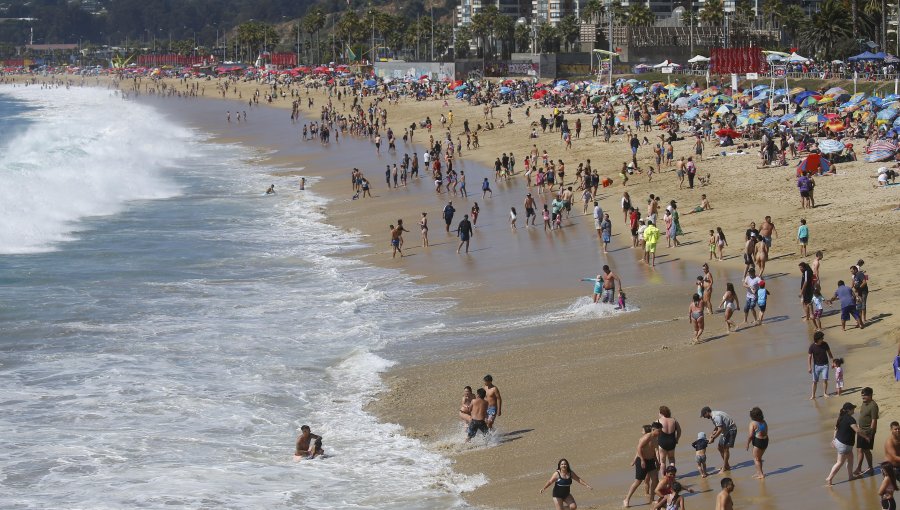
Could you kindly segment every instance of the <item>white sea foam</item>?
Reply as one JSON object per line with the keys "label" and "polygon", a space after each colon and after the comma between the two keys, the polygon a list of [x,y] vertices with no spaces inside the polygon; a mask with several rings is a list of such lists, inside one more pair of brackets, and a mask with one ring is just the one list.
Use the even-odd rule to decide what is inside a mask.
{"label": "white sea foam", "polygon": [[187,130],[167,122],[151,108],[129,103],[110,108],[110,92],[92,89],[57,90],[53,95],[34,87],[0,87],[0,93],[25,102],[36,108],[24,116],[32,121],[25,129],[0,142],[0,254],[41,252],[51,250],[56,243],[73,239],[79,227],[79,221],[87,217],[111,215],[121,211],[131,200],[171,198],[179,191],[173,180],[166,176],[167,169],[189,154],[180,151],[190,134]]}

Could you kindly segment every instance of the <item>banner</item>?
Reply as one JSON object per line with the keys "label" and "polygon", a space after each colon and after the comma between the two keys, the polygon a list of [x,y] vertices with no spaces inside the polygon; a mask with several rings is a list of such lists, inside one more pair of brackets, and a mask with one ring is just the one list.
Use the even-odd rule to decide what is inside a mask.
{"label": "banner", "polygon": [[748,47],[744,48],[715,48],[711,49],[710,60],[710,69],[713,74],[730,74],[735,73],[740,74],[765,72],[767,64],[764,58],[760,47]]}

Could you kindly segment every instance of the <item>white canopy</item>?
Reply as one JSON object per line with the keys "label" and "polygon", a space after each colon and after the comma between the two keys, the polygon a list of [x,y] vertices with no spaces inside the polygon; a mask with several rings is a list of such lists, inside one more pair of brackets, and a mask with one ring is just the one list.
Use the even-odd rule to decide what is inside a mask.
{"label": "white canopy", "polygon": [[710,58],[701,55],[697,55],[687,61],[690,63],[706,62],[710,60]]}
{"label": "white canopy", "polygon": [[680,65],[675,63],[670,62],[667,58],[666,60],[661,63],[657,64],[653,66],[654,68],[673,67],[680,67]]}
{"label": "white canopy", "polygon": [[799,55],[795,52],[793,52],[788,58],[789,63],[790,62],[807,62],[811,60],[809,58],[803,57]]}

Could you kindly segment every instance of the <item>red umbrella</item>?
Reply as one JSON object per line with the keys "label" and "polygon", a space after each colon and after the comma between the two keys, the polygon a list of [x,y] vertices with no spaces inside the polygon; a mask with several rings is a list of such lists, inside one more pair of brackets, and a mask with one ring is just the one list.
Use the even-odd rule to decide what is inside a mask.
{"label": "red umbrella", "polygon": [[716,135],[722,137],[728,136],[732,138],[740,137],[741,135],[740,133],[732,129],[728,128],[724,129],[721,129],[717,131],[716,130]]}
{"label": "red umbrella", "polygon": [[428,75],[421,75],[419,78],[419,80],[425,80],[430,79],[430,76]]}
{"label": "red umbrella", "polygon": [[313,70],[317,73],[328,73],[329,71],[328,67],[320,66],[318,67],[317,67]]}
{"label": "red umbrella", "polygon": [[548,92],[546,89],[543,89],[538,91],[533,94],[532,98],[535,99],[539,100],[543,98]]}

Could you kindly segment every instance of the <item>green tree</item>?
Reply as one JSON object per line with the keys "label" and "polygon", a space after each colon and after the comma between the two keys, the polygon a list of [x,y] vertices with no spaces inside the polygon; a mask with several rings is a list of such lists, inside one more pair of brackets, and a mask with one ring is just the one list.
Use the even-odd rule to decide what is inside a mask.
{"label": "green tree", "polygon": [[469,26],[459,26],[456,30],[454,46],[455,57],[461,59],[468,58],[470,53],[470,42],[474,37],[474,36]]}
{"label": "green tree", "polygon": [[279,39],[277,32],[274,27],[268,24],[256,21],[251,21],[237,26],[237,40],[241,45],[249,50],[251,58],[255,58],[255,54],[265,50],[264,46],[271,45],[278,45]]}
{"label": "green tree", "polygon": [[782,0],[765,0],[762,7],[762,12],[765,17],[767,25],[771,27],[775,20],[781,19],[787,7]]}
{"label": "green tree", "polygon": [[313,50],[308,56],[309,60],[319,64],[320,60],[320,43],[319,32],[324,27],[326,19],[325,15],[321,9],[317,7],[308,12],[302,19],[301,24],[308,37],[309,43],[306,47]]}
{"label": "green tree", "polygon": [[537,36],[539,48],[543,52],[556,52],[559,50],[560,42],[560,34],[556,27],[550,24],[541,24],[538,30]]}
{"label": "green tree", "polygon": [[573,15],[567,15],[561,19],[557,27],[561,41],[565,47],[565,51],[571,51],[573,45],[579,40],[580,32],[580,26],[577,18]]}
{"label": "green tree", "polygon": [[493,37],[496,19],[500,16],[496,6],[488,5],[483,8],[480,12],[472,16],[472,21],[471,26],[472,34],[479,38],[482,54],[488,50],[492,57],[494,53]]}
{"label": "green tree", "polygon": [[791,4],[786,6],[780,15],[781,27],[784,32],[788,35],[792,47],[796,45],[796,39],[800,31],[801,27],[805,25],[808,21],[807,17],[800,6],[795,4]]}
{"label": "green tree", "polygon": [[622,25],[626,24],[628,20],[628,10],[623,6],[619,0],[614,0],[612,3],[612,10],[615,24]]}
{"label": "green tree", "polygon": [[356,12],[348,9],[337,22],[336,27],[337,37],[351,44],[364,39],[365,30],[362,20]]}
{"label": "green tree", "polygon": [[605,4],[599,0],[588,0],[581,9],[581,19],[589,23],[598,24],[605,12]]}
{"label": "green tree", "polygon": [[501,58],[509,58],[514,41],[514,34],[515,24],[514,19],[508,16],[500,15],[495,18],[494,23],[494,37],[500,42],[501,50]]}
{"label": "green tree", "polygon": [[516,24],[514,31],[514,37],[515,47],[518,52],[522,52],[527,50],[530,47],[531,41],[532,30],[530,26],[526,24]]}
{"label": "green tree", "polygon": [[804,41],[804,46],[808,47],[813,51],[816,58],[823,61],[830,60],[835,57],[835,49],[841,45],[849,38],[853,37],[852,20],[847,19],[846,12],[837,0],[825,0],[820,6],[820,11],[816,13],[802,26],[800,33]]}
{"label": "green tree", "polygon": [[655,21],[655,16],[652,12],[646,5],[636,3],[630,5],[628,9],[628,17],[627,24],[632,27],[645,26],[651,26]]}
{"label": "green tree", "polygon": [[724,17],[724,6],[722,0],[706,0],[700,12],[700,19],[704,26],[719,26],[723,23]]}
{"label": "green tree", "polygon": [[183,40],[174,41],[172,49],[176,54],[184,56],[190,55],[194,52],[193,39],[185,39]]}

